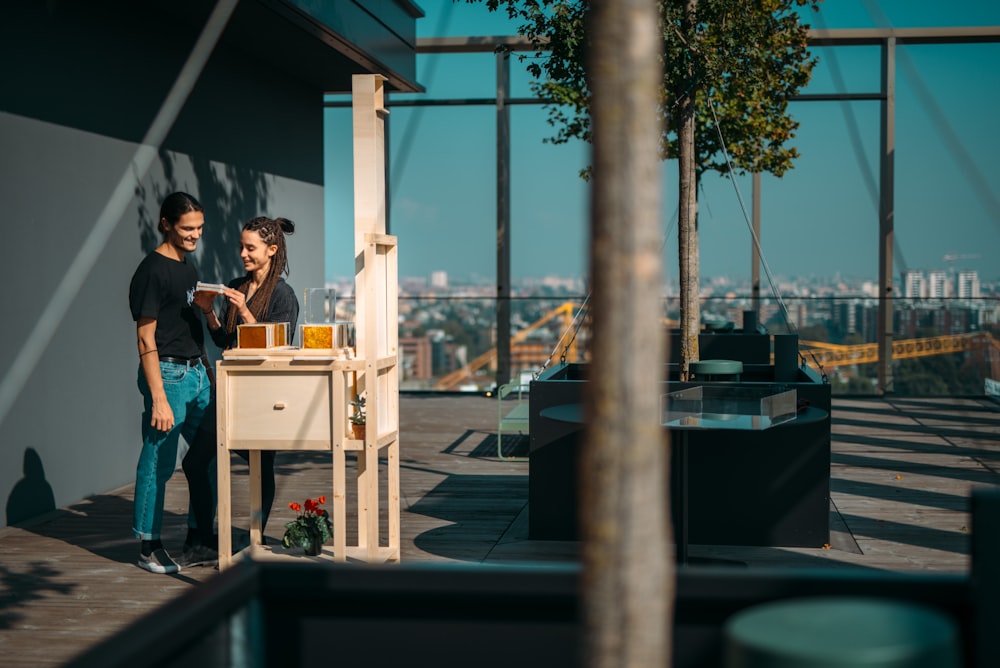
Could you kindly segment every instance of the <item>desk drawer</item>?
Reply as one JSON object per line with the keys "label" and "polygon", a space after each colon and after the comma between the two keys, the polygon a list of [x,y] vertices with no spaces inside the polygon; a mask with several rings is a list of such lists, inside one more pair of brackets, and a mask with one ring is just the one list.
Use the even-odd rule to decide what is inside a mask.
{"label": "desk drawer", "polygon": [[332,377],[329,371],[304,371],[276,373],[248,371],[230,372],[224,375],[228,397],[228,415],[222,417],[227,423],[228,438],[234,441],[260,440],[265,441],[330,441],[332,433],[331,396]]}

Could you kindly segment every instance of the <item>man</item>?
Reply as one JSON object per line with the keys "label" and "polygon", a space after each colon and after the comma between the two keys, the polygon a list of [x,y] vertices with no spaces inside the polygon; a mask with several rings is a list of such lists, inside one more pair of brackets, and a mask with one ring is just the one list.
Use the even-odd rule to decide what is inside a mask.
{"label": "man", "polygon": [[160,538],[166,484],[175,469],[179,435],[191,442],[202,420],[211,395],[210,379],[203,363],[203,329],[196,307],[204,313],[211,308],[212,294],[195,290],[198,279],[196,271],[186,260],[186,255],[195,250],[203,231],[204,221],[203,207],[192,195],[177,191],[164,199],[160,212],[159,227],[163,242],[141,262],[130,281],[129,299],[131,314],[137,325],[137,339],[140,367],[138,386],[143,396],[142,447],[136,474],[133,533],[141,542],[138,566],[153,573],[175,573],[181,570],[162,545]]}

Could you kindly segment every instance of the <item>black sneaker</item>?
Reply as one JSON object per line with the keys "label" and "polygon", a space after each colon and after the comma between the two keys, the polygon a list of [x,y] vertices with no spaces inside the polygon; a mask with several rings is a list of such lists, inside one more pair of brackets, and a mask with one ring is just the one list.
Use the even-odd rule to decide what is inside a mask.
{"label": "black sneaker", "polygon": [[185,568],[201,566],[207,566],[214,567],[218,565],[218,554],[216,550],[204,545],[196,544],[198,545],[185,545],[179,564]]}
{"label": "black sneaker", "polygon": [[137,564],[139,567],[153,573],[164,574],[177,573],[180,569],[164,548],[156,548],[149,556],[140,554]]}

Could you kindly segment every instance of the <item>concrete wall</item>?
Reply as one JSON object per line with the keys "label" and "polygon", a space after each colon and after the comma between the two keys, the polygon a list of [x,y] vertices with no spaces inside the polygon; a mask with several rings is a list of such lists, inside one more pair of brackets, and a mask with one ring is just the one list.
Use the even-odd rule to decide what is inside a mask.
{"label": "concrete wall", "polygon": [[[268,66],[266,49],[257,54],[217,48],[147,172],[137,174],[132,166],[139,144],[174,82],[202,25],[158,15],[141,3],[125,3],[129,11],[107,12],[107,3],[26,2],[0,9],[0,59],[5,62],[0,89],[0,142],[3,257],[0,280],[5,287],[0,326],[0,494],[6,510],[0,520],[5,526],[65,505],[86,513],[86,498],[132,483],[139,450],[141,401],[136,385],[138,367],[134,327],[127,304],[128,283],[137,263],[160,242],[156,227],[160,198],[176,189],[192,193],[205,205],[206,231],[194,260],[204,281],[224,281],[243,273],[237,252],[241,224],[255,215],[285,216],[297,222],[296,234],[289,239],[290,283],[301,297],[303,288],[323,285],[322,94]],[[102,220],[110,220],[111,234],[89,254],[86,241]]]}

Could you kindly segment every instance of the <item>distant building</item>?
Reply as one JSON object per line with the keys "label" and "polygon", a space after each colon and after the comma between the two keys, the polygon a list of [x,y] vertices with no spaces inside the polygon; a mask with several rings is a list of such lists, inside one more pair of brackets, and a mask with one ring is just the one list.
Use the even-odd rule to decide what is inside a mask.
{"label": "distant building", "polygon": [[857,311],[854,303],[850,302],[836,301],[832,314],[833,323],[838,329],[841,334],[845,335],[857,333]]}
{"label": "distant building", "polygon": [[802,300],[793,305],[791,309],[791,320],[797,328],[805,327],[808,323],[808,308],[806,300]]}
{"label": "distant building", "polygon": [[432,360],[432,346],[429,337],[400,337],[399,344],[403,359],[403,368],[407,380],[428,380],[433,377]]}
{"label": "distant building", "polygon": [[933,329],[940,335],[952,335],[966,333],[975,329],[978,324],[978,312],[968,309],[959,309],[945,308],[935,310],[931,313]]}
{"label": "distant building", "polygon": [[833,312],[833,323],[844,336],[853,334],[859,336],[862,341],[868,342],[877,340],[877,328],[878,308],[877,303],[872,300],[853,299],[855,300],[838,302]]}
{"label": "distant building", "polygon": [[937,270],[928,273],[928,284],[926,297],[932,299],[941,299],[951,297],[952,295],[951,287],[946,272]]}
{"label": "distant building", "polygon": [[926,277],[922,271],[906,271],[903,276],[904,291],[903,294],[906,299],[922,299],[928,297],[927,293],[928,287]]}
{"label": "distant building", "polygon": [[961,299],[976,299],[981,298],[980,283],[977,271],[972,270],[970,271],[962,271],[958,273],[956,286],[957,296]]}
{"label": "distant building", "polygon": [[448,288],[448,276],[446,271],[435,271],[431,273],[430,282],[431,286],[437,288]]}
{"label": "distant building", "polygon": [[920,317],[921,313],[915,308],[896,309],[893,315],[895,336],[899,339],[904,339],[915,338],[918,327],[921,325]]}

